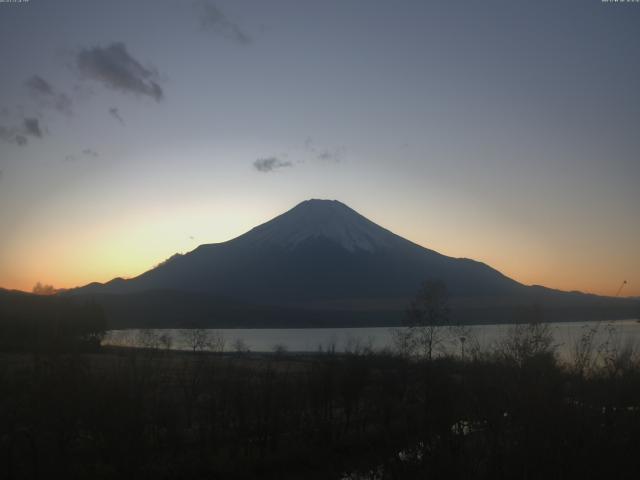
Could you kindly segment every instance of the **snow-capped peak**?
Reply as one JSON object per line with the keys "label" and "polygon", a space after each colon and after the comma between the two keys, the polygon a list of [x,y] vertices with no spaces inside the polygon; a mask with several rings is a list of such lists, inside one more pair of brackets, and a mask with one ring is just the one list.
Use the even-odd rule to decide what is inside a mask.
{"label": "snow-capped peak", "polygon": [[350,251],[362,250],[372,252],[376,250],[389,247],[402,239],[389,231],[375,224],[337,200],[321,200],[313,199],[302,202],[292,209],[266,223],[256,227],[242,236],[253,244],[274,245],[292,248],[309,239],[327,239],[336,243]]}

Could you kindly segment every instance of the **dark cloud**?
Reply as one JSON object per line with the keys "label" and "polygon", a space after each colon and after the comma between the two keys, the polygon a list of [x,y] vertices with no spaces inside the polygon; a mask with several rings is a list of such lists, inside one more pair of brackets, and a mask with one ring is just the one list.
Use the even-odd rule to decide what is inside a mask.
{"label": "dark cloud", "polygon": [[34,75],[25,82],[25,84],[29,89],[33,93],[44,95],[49,95],[53,96],[54,92],[52,86],[48,82],[38,75]]}
{"label": "dark cloud", "polygon": [[213,33],[221,35],[235,42],[246,46],[252,42],[252,38],[236,23],[230,21],[222,11],[214,4],[206,0],[195,0],[194,5],[197,12],[202,30],[209,31]]}
{"label": "dark cloud", "polygon": [[8,127],[0,125],[0,141],[17,144],[19,146],[24,146],[28,144],[28,140],[27,136],[31,136],[39,138],[42,138],[43,132],[39,120],[33,117],[23,118],[22,126],[18,127]]}
{"label": "dark cloud", "polygon": [[42,130],[40,126],[38,118],[25,118],[23,122],[24,130],[26,134],[40,138],[42,137]]}
{"label": "dark cloud", "polygon": [[130,55],[123,43],[114,43],[106,47],[95,47],[81,50],[78,54],[76,60],[78,68],[86,76],[102,83],[107,87],[125,92],[148,96],[159,102],[163,97],[163,90],[156,81],[158,76],[157,72],[144,67]]}
{"label": "dark cloud", "polygon": [[125,122],[119,112],[119,109],[115,107],[111,107],[109,110],[109,114],[114,117],[117,121],[124,125]]}
{"label": "dark cloud", "polygon": [[261,158],[254,161],[253,165],[256,170],[263,173],[267,173],[282,168],[291,167],[294,165],[289,161],[283,161],[275,157],[269,157],[267,158]]}
{"label": "dark cloud", "polygon": [[25,85],[29,91],[31,97],[40,103],[40,105],[48,108],[52,108],[62,113],[69,115],[72,113],[72,100],[66,95],[64,93],[56,92],[50,83],[38,75],[35,75],[25,81]]}

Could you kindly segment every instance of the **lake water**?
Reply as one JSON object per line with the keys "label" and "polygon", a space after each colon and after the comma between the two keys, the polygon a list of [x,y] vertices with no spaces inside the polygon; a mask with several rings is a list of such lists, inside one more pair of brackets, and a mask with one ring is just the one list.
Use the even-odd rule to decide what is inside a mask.
{"label": "lake water", "polygon": [[[333,349],[338,352],[362,350],[366,348],[377,350],[394,347],[394,329],[385,327],[373,328],[269,329],[226,329],[206,330],[213,339],[222,339],[225,351],[234,352],[238,347],[255,352],[272,352],[278,349],[290,352],[314,352]],[[561,358],[570,358],[575,344],[588,329],[597,328],[594,340],[594,345],[600,345],[607,341],[618,349],[630,344],[640,345],[640,323],[635,320],[620,320],[611,322],[570,322],[550,324],[556,349]],[[462,333],[443,328],[438,332],[443,340],[439,348],[440,352],[461,353],[460,337],[464,336],[467,351],[475,345],[483,351],[489,350],[513,331],[515,325],[504,324],[500,325],[478,325],[465,327],[466,331]],[[110,330],[103,341],[104,345],[145,347],[162,335],[171,339],[171,349],[190,349],[189,331],[173,329],[158,329],[156,330]]]}

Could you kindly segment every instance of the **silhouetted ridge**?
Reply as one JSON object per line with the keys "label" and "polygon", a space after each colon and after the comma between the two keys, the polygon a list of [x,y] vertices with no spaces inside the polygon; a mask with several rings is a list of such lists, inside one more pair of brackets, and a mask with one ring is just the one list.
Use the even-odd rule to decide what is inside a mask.
{"label": "silhouetted ridge", "polygon": [[[448,257],[413,243],[374,223],[339,201],[314,199],[302,202],[286,212],[227,242],[202,245],[185,255],[175,255],[140,276],[126,280],[118,278],[104,284],[91,284],[68,293],[100,296],[101,302],[114,303],[113,294],[142,294],[146,292],[166,292],[161,311],[154,309],[158,296],[137,296],[118,302],[118,309],[106,309],[119,317],[135,304],[135,317],[163,317],[165,326],[174,318],[177,325],[190,317],[223,321],[219,317],[229,317],[229,305],[215,307],[224,299],[244,305],[232,310],[251,320],[243,323],[257,326],[259,316],[273,325],[274,318],[285,313],[270,307],[286,308],[287,326],[294,326],[297,316],[301,325],[311,318],[310,310],[323,311],[334,320],[340,318],[347,324],[358,315],[358,324],[398,322],[402,317],[408,301],[425,280],[439,280],[444,282],[456,302],[456,312],[467,311],[464,321],[511,321],[517,308],[534,303],[553,304],[564,317],[577,305],[584,310],[590,300],[587,296],[524,286],[485,264],[470,259]],[[270,313],[259,313],[248,305],[268,307]],[[198,296],[175,294],[169,292],[193,293]],[[313,323],[323,324],[319,318]]]}

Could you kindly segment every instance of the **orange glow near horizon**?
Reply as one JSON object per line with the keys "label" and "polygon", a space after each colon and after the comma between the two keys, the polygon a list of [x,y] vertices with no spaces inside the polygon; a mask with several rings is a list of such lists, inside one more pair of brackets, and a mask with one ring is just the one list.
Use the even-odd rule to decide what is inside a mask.
{"label": "orange glow near horizon", "polygon": [[[543,2],[468,2],[463,9],[453,2],[404,2],[401,8],[391,2],[335,2],[307,8],[294,1],[284,14],[262,2],[220,2],[217,24],[198,30],[198,9],[184,7],[183,2],[153,2],[152,24],[146,2],[26,2],[1,2],[0,31],[12,41],[0,42],[3,69],[0,92],[0,287],[30,291],[37,282],[64,289],[141,274],[176,253],[189,252],[201,244],[227,241],[311,198],[336,199],[382,227],[440,254],[477,260],[522,283],[615,296],[624,280],[628,281],[620,295],[640,297],[640,160],[640,94],[635,47],[640,41],[640,8],[565,1],[561,10]],[[233,30],[237,27],[247,34],[239,43]]]}
{"label": "orange glow near horizon", "polygon": [[[70,238],[64,238],[40,226],[40,235],[29,235],[22,232],[21,239],[29,238],[9,245],[12,255],[4,259],[0,287],[30,292],[37,282],[52,285],[56,288],[71,288],[94,282],[105,282],[117,277],[131,278],[144,272],[176,253],[186,253],[201,244],[227,241],[282,212],[261,211],[242,217],[227,209],[215,213],[215,220],[197,232],[190,232],[187,225],[202,223],[196,221],[204,213],[193,212],[189,215],[172,212],[157,212],[145,215],[136,212],[89,229],[80,229]],[[628,281],[620,296],[640,296],[640,278],[619,274],[627,270],[626,259],[611,255],[606,258],[593,255],[590,262],[584,261],[584,252],[560,256],[562,246],[554,248],[523,233],[503,235],[499,229],[487,229],[470,237],[452,224],[434,231],[412,221],[409,214],[392,218],[383,214],[378,218],[370,218],[377,223],[414,242],[449,256],[470,258],[486,263],[511,278],[527,285],[536,284],[563,290],[576,290],[608,296],[615,295],[624,279]],[[458,234],[447,234],[448,228]]]}

